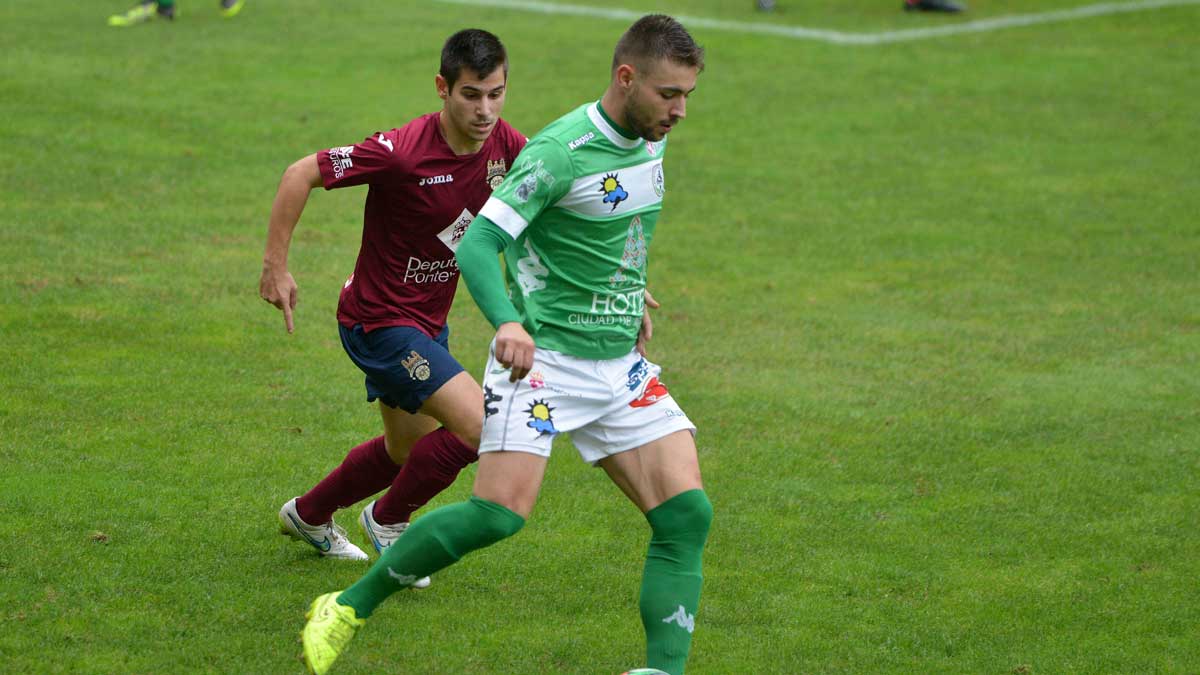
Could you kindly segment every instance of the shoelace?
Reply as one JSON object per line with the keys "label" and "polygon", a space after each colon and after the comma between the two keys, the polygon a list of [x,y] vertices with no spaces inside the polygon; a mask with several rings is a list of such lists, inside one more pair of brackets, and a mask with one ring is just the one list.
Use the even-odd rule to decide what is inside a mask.
{"label": "shoelace", "polygon": [[337,525],[331,521],[325,526],[327,534],[332,541],[339,544],[347,541],[347,533],[341,526]]}

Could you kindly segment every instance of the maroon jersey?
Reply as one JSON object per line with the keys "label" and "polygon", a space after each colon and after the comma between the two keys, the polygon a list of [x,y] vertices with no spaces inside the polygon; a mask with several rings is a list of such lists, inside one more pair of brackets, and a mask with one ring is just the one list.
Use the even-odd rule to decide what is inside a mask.
{"label": "maroon jersey", "polygon": [[438,113],[429,113],[399,128],[373,135],[357,145],[332,148],[318,153],[317,158],[325,189],[370,184],[365,204],[362,242],[353,274],[347,281],[341,293],[337,315],[339,323],[348,327],[361,323],[365,331],[388,326],[412,326],[435,338],[443,328],[456,290],[459,273],[454,251],[475,215],[502,180],[527,139],[501,119],[477,154],[456,156],[441,133]]}

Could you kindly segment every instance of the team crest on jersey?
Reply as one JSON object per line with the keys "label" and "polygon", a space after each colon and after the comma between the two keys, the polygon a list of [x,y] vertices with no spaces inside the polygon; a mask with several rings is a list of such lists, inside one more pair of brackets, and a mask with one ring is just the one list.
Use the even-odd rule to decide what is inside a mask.
{"label": "team crest on jersey", "polygon": [[485,180],[493,191],[501,185],[507,172],[506,161],[502,158],[498,160],[488,160],[487,165],[487,172]]}
{"label": "team crest on jersey", "polygon": [[431,369],[428,361],[415,351],[410,350],[410,354],[408,358],[404,359],[401,363],[413,379],[419,381],[427,381],[431,375]]}
{"label": "team crest on jersey", "polygon": [[619,178],[617,173],[613,173],[604,175],[601,186],[599,191],[604,194],[603,203],[612,203],[612,208],[610,212],[615,210],[620,203],[628,199],[629,195],[619,182]]}
{"label": "team crest on jersey", "polygon": [[652,167],[652,182],[654,191],[657,196],[661,198],[665,192],[665,181],[661,162]]}
{"label": "team crest on jersey", "polygon": [[553,408],[548,405],[545,400],[534,400],[526,411],[529,415],[530,419],[527,426],[539,432],[539,435],[553,435],[559,432],[554,426],[552,415]]}

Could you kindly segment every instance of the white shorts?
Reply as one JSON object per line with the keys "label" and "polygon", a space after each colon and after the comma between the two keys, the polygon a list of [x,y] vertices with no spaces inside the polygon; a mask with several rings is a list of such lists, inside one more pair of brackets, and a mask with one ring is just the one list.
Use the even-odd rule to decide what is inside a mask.
{"label": "white shorts", "polygon": [[583,459],[592,465],[606,457],[641,446],[680,430],[695,432],[695,427],[658,378],[662,368],[644,359],[636,350],[623,357],[607,360],[582,359],[550,350],[535,349],[533,369],[522,381],[509,382],[510,371],[496,362],[493,343],[484,375],[485,415],[479,452],[518,451],[549,457],[554,437],[560,433],[568,433]]}

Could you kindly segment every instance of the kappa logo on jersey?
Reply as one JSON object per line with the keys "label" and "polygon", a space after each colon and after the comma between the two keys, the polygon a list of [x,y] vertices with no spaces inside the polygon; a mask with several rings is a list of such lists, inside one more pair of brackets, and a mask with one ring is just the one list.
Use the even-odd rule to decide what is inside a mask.
{"label": "kappa logo on jersey", "polygon": [[626,386],[631,391],[635,391],[642,382],[646,379],[649,374],[650,370],[648,362],[644,358],[638,360],[630,369],[627,374],[627,381]]}
{"label": "kappa logo on jersey", "polygon": [[660,383],[657,377],[652,377],[647,384],[643,393],[640,397],[629,404],[633,408],[649,407],[670,396],[667,387]]}
{"label": "kappa logo on jersey", "polygon": [[431,370],[428,361],[416,352],[410,350],[410,354],[408,358],[404,359],[401,363],[413,379],[420,381],[427,381],[431,375]]}
{"label": "kappa logo on jersey", "polygon": [[431,177],[421,178],[418,183],[419,186],[426,186],[450,183],[452,183],[454,179],[452,174],[447,174]]}
{"label": "kappa logo on jersey", "polygon": [[498,407],[491,407],[491,404],[500,402],[503,398],[502,396],[495,394],[490,386],[484,386],[485,400],[485,419],[499,412]]}
{"label": "kappa logo on jersey", "polygon": [[599,191],[605,194],[601,202],[613,204],[610,212],[615,210],[620,203],[628,199],[629,195],[619,182],[619,178],[617,173],[608,174],[604,177]]}
{"label": "kappa logo on jersey", "polygon": [[547,288],[545,278],[551,272],[542,263],[539,257],[532,247],[530,242],[527,238],[523,244],[529,256],[517,259],[518,281],[523,295],[527,297],[532,293]]}
{"label": "kappa logo on jersey", "polygon": [[380,144],[387,148],[389,152],[394,152],[394,146],[393,142],[385,137],[383,133],[379,133],[376,139]]}
{"label": "kappa logo on jersey", "polygon": [[489,159],[487,163],[487,172],[485,181],[493,191],[501,185],[507,173],[506,161],[502,158],[494,161]]}
{"label": "kappa logo on jersey", "polygon": [[595,132],[589,131],[588,133],[568,143],[569,150],[574,150],[584,145],[595,138]]}
{"label": "kappa logo on jersey", "polygon": [[355,146],[341,146],[343,147],[333,148],[328,151],[328,154],[334,174],[335,179],[341,179],[344,175],[346,170],[353,167],[353,163],[351,155]]}
{"label": "kappa logo on jersey", "polygon": [[545,400],[534,400],[526,411],[529,415],[530,419],[527,426],[539,432],[539,435],[554,435],[559,432],[554,426],[552,415],[553,408],[548,405]]}

